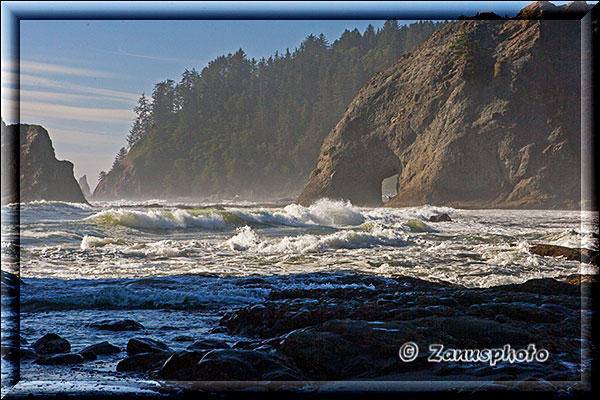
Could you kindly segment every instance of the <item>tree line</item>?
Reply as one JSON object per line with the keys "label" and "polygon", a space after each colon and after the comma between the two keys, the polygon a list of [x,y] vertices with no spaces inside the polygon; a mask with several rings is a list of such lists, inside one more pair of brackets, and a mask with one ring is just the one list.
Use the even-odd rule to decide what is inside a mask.
{"label": "tree line", "polygon": [[315,165],[323,139],[338,121],[358,90],[376,73],[392,65],[402,53],[427,40],[444,22],[422,21],[405,26],[391,19],[377,30],[370,24],[361,35],[359,29],[347,30],[331,44],[324,35],[309,35],[292,53],[288,48],[284,54],[277,52],[266,59],[249,59],[242,49],[234,53],[217,57],[199,72],[195,69],[185,70],[179,82],[169,79],[156,84],[150,99],[143,94],[134,110],[136,114],[125,147],[120,150],[109,173],[101,172],[101,179],[117,175],[123,170],[122,161],[127,157],[134,166],[143,186],[150,192],[158,185],[164,195],[220,195],[249,194],[266,196],[300,191]]}

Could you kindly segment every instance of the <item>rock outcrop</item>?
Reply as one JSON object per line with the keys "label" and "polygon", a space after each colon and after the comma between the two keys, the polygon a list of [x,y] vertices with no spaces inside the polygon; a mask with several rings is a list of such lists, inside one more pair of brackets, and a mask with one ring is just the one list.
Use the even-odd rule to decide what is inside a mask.
{"label": "rock outcrop", "polygon": [[[85,198],[73,175],[73,165],[70,161],[56,159],[54,149],[48,133],[44,128],[38,125],[21,124],[17,125],[6,125],[2,122],[2,157],[12,160],[5,169],[3,164],[2,175],[2,182],[13,182],[15,175],[19,174],[20,197],[16,192],[16,185],[2,185],[2,204],[18,201],[24,202],[38,200],[59,201],[87,203]],[[20,170],[16,168],[16,159],[12,153],[15,149],[14,142],[18,137],[20,141]]]}
{"label": "rock outcrop", "polygon": [[83,194],[86,199],[90,199],[92,195],[90,189],[89,185],[87,181],[87,177],[88,176],[84,175],[83,176],[79,178],[78,183],[81,190]]}
{"label": "rock outcrop", "polygon": [[[428,41],[402,56],[395,65],[374,76],[349,105],[344,115],[324,141],[317,165],[298,200],[299,204],[309,204],[322,197],[347,199],[358,205],[376,206],[382,204],[381,181],[398,173],[398,193],[385,205],[394,206],[412,206],[431,204],[462,207],[535,208],[578,208],[580,204],[580,22],[576,20],[516,20],[494,21],[466,20],[450,24],[434,34]],[[521,13],[542,16],[548,5],[536,3]]]}
{"label": "rock outcrop", "polygon": [[142,182],[152,182],[154,178],[149,174],[143,175],[138,172],[129,154],[118,163],[116,168],[114,168],[107,174],[105,178],[99,181],[92,195],[95,200],[117,199],[120,198],[141,199],[149,197],[160,197],[165,194],[161,192],[162,188],[158,185],[151,194],[147,193],[142,190]]}

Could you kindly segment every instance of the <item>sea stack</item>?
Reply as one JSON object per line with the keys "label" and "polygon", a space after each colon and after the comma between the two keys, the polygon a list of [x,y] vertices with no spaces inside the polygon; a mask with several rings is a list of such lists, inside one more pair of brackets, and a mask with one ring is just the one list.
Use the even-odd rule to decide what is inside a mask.
{"label": "sea stack", "polygon": [[[317,164],[297,202],[306,206],[320,198],[346,199],[363,206],[382,206],[381,184],[384,179],[397,174],[399,192],[387,202],[386,206],[416,206],[429,204],[459,207],[577,209],[580,205],[580,113],[580,20],[511,20],[497,21],[466,20],[450,24],[437,32],[426,42],[400,57],[395,65],[375,75],[351,102],[344,115],[324,141]],[[543,14],[547,4],[537,4],[523,11]]]}
{"label": "sea stack", "polygon": [[89,185],[87,181],[87,177],[88,176],[84,175],[83,176],[79,178],[78,183],[81,190],[83,194],[86,199],[90,199],[92,195],[90,189]]}
{"label": "sea stack", "polygon": [[[25,202],[38,200],[59,201],[83,203],[87,202],[73,174],[73,165],[70,161],[56,159],[54,149],[48,133],[44,128],[38,125],[19,124],[9,125],[2,123],[2,156],[13,161],[8,163],[8,168],[2,168],[2,181],[10,181],[15,173],[19,175],[20,197],[15,191],[14,187],[3,187],[2,205],[16,201]],[[12,148],[10,145],[17,137],[20,141],[20,167],[17,171],[15,158],[11,153]]]}

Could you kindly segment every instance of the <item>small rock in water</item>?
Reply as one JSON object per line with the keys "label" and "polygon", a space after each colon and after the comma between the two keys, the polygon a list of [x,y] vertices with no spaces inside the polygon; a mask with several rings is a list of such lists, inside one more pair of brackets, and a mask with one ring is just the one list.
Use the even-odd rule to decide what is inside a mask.
{"label": "small rock in water", "polygon": [[185,350],[176,353],[170,356],[163,365],[157,375],[158,379],[183,380],[188,380],[190,372],[203,357],[207,353],[204,351],[185,351]]}
{"label": "small rock in water", "polygon": [[103,330],[116,331],[135,331],[145,329],[143,325],[135,321],[128,319],[115,321],[113,320],[105,320],[95,323],[90,324],[90,328],[91,327]]}
{"label": "small rock in water", "polygon": [[583,248],[571,248],[562,246],[543,244],[537,244],[529,248],[530,253],[546,257],[563,257],[570,260],[580,261],[584,263],[590,263],[598,266],[598,251],[594,251]]}
{"label": "small rock in water", "polygon": [[226,342],[214,339],[201,339],[186,347],[191,350],[203,350],[224,349],[228,349],[232,347],[228,344]]}
{"label": "small rock in water", "polygon": [[28,349],[22,349],[24,348],[19,349],[15,347],[6,345],[2,345],[2,358],[7,361],[11,362],[15,362],[19,360],[29,360],[37,358],[37,355],[32,351]]}
{"label": "small rock in water", "polygon": [[105,340],[104,342],[98,343],[87,347],[80,351],[80,355],[81,354],[89,352],[92,352],[97,355],[108,355],[115,354],[121,352],[120,348],[111,344]]}
{"label": "small rock in water", "polygon": [[69,352],[71,347],[69,342],[65,339],[53,333],[50,333],[37,340],[32,347],[40,354],[49,354],[64,353]]}
{"label": "small rock in water", "polygon": [[66,365],[79,364],[84,362],[84,357],[79,354],[61,354],[57,355],[48,357],[43,357],[36,360],[35,363],[42,365]]}
{"label": "small rock in water", "polygon": [[190,342],[194,341],[194,338],[190,336],[182,335],[181,335],[173,338],[173,341],[180,342]]}
{"label": "small rock in water", "polygon": [[127,353],[131,356],[142,353],[172,353],[173,350],[163,343],[150,338],[133,338],[128,341],[127,347]]}
{"label": "small rock in water", "polygon": [[208,352],[192,369],[187,371],[186,380],[226,381],[231,380],[298,380],[304,378],[301,372],[287,365],[285,360],[279,357],[260,351],[235,349],[219,349]]}
{"label": "small rock in water", "polygon": [[145,372],[160,367],[169,356],[167,353],[154,353],[140,353],[124,359],[117,364],[116,370],[120,372]]}
{"label": "small rock in water", "polygon": [[443,213],[443,214],[436,215],[432,215],[429,219],[429,222],[445,222],[452,221],[452,220],[448,214]]}

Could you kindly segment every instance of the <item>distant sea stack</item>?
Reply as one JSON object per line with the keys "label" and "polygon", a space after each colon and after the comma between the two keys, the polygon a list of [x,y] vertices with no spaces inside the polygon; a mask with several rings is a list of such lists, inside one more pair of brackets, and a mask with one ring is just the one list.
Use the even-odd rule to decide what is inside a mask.
{"label": "distant sea stack", "polygon": [[[391,67],[375,75],[351,102],[344,115],[324,141],[317,165],[298,200],[300,204],[309,204],[322,197],[347,199],[358,205],[376,206],[382,204],[381,185],[383,179],[398,174],[398,193],[387,202],[387,206],[413,206],[429,204],[459,207],[575,209],[580,207],[580,22],[576,20],[498,20],[494,21],[464,20],[445,26],[424,43],[404,55]],[[519,15],[530,14],[541,18],[547,5],[540,1],[523,10]],[[551,5],[553,14],[561,8]]]}
{"label": "distant sea stack", "polygon": [[87,181],[87,176],[83,175],[78,181],[79,186],[82,192],[82,193],[86,199],[90,199],[92,195],[90,189],[89,185]]}
{"label": "distant sea stack", "polygon": [[[36,125],[19,124],[7,125],[2,121],[2,159],[13,160],[11,145],[17,137],[20,141],[20,168],[17,172],[14,162],[5,169],[3,160],[2,181],[8,183],[12,179],[11,174],[19,174],[20,192],[20,201],[25,202],[38,200],[59,201],[87,203],[85,198],[73,175],[73,164],[68,161],[56,159],[54,149],[48,133],[43,127]],[[2,204],[12,203],[18,199],[13,187],[2,185]]]}

